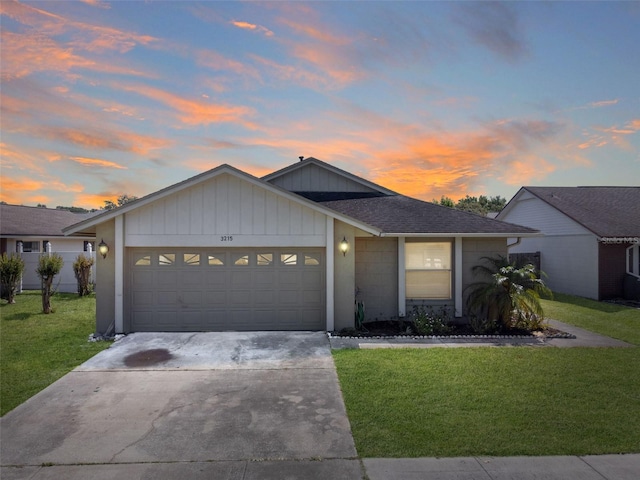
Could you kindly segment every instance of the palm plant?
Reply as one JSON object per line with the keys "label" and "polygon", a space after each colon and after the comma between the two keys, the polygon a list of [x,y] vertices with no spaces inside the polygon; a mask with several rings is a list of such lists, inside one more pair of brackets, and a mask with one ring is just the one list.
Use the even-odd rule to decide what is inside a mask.
{"label": "palm plant", "polygon": [[551,292],[541,279],[537,276],[535,268],[531,263],[518,268],[502,255],[496,257],[482,257],[486,264],[477,265],[472,268],[473,273],[483,275],[485,280],[470,284],[467,288],[470,290],[467,302],[470,313],[490,323],[496,323],[503,331],[518,326],[529,326],[533,323],[539,325],[545,317],[539,300],[541,295],[551,296]]}

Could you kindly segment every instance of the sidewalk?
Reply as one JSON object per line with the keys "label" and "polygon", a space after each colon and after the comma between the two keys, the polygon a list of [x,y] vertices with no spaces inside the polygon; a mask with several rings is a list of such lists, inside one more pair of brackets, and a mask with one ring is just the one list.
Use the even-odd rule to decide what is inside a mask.
{"label": "sidewalk", "polygon": [[475,480],[539,480],[637,480],[640,476],[640,454],[621,455],[573,456],[523,457],[476,457],[442,458],[390,459],[363,459],[368,480],[416,480],[420,479],[439,480],[464,479]]}

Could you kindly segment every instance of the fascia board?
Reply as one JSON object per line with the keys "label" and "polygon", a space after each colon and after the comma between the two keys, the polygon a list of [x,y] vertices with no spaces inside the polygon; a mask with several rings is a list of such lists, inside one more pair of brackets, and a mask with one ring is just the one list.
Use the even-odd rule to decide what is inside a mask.
{"label": "fascia board", "polygon": [[454,232],[434,233],[425,232],[423,233],[417,233],[413,232],[409,233],[398,233],[384,232],[379,235],[382,237],[428,237],[441,238],[446,237],[485,238],[503,238],[526,237],[536,237],[543,236],[543,233],[539,232],[525,233],[520,232],[518,233],[513,232],[511,233],[458,233]]}

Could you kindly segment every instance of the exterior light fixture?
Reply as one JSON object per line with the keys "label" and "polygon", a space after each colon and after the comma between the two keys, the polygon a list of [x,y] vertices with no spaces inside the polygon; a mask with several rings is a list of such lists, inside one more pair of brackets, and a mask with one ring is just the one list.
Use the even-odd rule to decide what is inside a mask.
{"label": "exterior light fixture", "polygon": [[109,246],[105,243],[103,239],[102,239],[98,246],[98,252],[102,255],[103,259],[106,259],[106,257],[109,251]]}
{"label": "exterior light fixture", "polygon": [[346,238],[347,237],[343,237],[343,239],[339,244],[339,249],[343,254],[343,256],[345,256],[349,249],[349,243]]}

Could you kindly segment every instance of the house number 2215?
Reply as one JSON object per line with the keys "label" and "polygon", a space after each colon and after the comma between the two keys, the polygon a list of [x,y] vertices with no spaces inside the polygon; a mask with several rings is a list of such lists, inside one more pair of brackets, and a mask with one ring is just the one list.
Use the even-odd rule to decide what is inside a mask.
{"label": "house number 2215", "polygon": [[220,241],[223,242],[229,242],[233,241],[233,236],[229,235],[224,235],[220,237]]}

